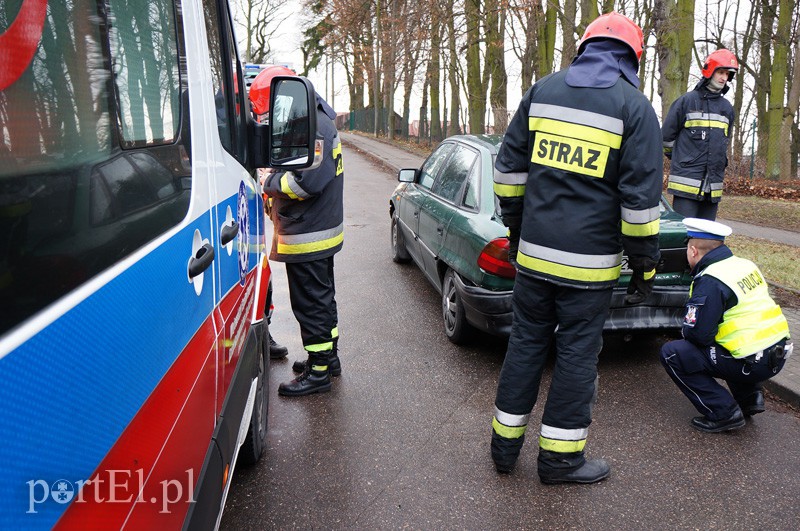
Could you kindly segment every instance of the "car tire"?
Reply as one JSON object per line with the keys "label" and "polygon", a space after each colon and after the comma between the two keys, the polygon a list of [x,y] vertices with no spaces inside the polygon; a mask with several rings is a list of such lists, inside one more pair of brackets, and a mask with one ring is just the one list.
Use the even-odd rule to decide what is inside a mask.
{"label": "car tire", "polygon": [[448,269],[444,276],[442,284],[442,309],[445,334],[450,341],[456,344],[460,344],[466,341],[472,334],[472,329],[466,319],[466,313],[461,299],[457,290],[454,270]]}
{"label": "car tire", "polygon": [[399,229],[397,214],[393,214],[391,222],[391,239],[390,239],[392,255],[392,260],[397,263],[406,263],[410,261],[410,256],[405,246],[402,234]]}
{"label": "car tire", "polygon": [[239,461],[246,465],[252,465],[258,462],[266,447],[269,401],[269,351],[268,330],[265,326],[262,349],[259,357],[258,378],[254,405],[247,435],[239,453]]}

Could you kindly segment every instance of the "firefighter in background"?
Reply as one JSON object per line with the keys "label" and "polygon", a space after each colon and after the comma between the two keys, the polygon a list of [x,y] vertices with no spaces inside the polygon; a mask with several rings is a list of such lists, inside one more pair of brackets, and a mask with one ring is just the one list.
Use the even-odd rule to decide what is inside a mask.
{"label": "firefighter in background", "polygon": [[673,102],[663,124],[662,132],[664,155],[671,160],[668,190],[673,196],[673,208],[683,216],[715,220],[722,194],[724,173],[728,163],[727,152],[730,129],[734,122],[734,112],[731,103],[722,96],[729,90],[728,82],[732,80],[739,67],[735,54],[726,49],[719,49],[710,54],[703,65],[701,80],[693,89]]}
{"label": "firefighter in background", "polygon": [[[695,218],[684,218],[688,236],[687,257],[694,276],[682,328],[683,339],[666,343],[661,350],[661,360],[668,374],[701,414],[691,421],[692,426],[701,431],[713,433],[737,429],[745,425],[745,417],[765,411],[761,382],[779,373],[792,351],[787,320],[769,294],[766,282],[759,268],[749,260],[736,257],[724,243],[724,238],[732,232],[730,227],[713,221]],[[726,390],[715,378],[725,379],[730,391]]]}
{"label": "firefighter in background", "polygon": [[[279,171],[266,174],[262,185],[263,191],[271,200],[271,217],[274,225],[273,244],[269,259],[285,263],[292,309],[300,327],[302,341],[308,359],[295,362],[293,368],[299,375],[291,381],[279,384],[279,394],[285,396],[299,396],[329,391],[331,387],[331,375],[339,375],[341,371],[337,348],[339,336],[334,276],[334,256],[343,246],[343,191],[344,179],[341,144],[334,122],[336,112],[317,94],[317,139],[323,142],[323,160],[318,168],[299,171]],[[271,80],[278,75],[297,75],[292,71],[279,65],[264,69],[254,80],[249,93],[254,112],[259,115],[269,112],[269,93]]]}
{"label": "firefighter in background", "polygon": [[658,260],[659,204],[662,182],[662,161],[659,122],[650,103],[639,90],[638,67],[643,48],[642,30],[626,16],[611,12],[591,22],[579,44],[578,55],[568,68],[543,78],[527,91],[506,133],[495,164],[494,189],[500,203],[502,219],[509,232],[509,253],[518,270],[513,295],[513,325],[496,395],[491,452],[498,473],[511,472],[521,450],[551,342],[555,341],[556,363],[542,420],[539,442],[538,473],[542,483],[594,483],[607,477],[611,470],[604,459],[586,460],[584,452],[596,390],[598,355],[602,347],[602,331],[620,271],[623,247],[634,270],[625,303],[639,304],[650,295]]}

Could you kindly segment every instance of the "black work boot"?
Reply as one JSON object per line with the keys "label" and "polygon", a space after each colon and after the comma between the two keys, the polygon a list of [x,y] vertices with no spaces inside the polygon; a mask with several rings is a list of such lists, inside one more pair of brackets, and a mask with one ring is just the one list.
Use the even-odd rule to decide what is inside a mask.
{"label": "black work boot", "polygon": [[[329,371],[331,375],[335,377],[340,376],[342,371],[340,361],[338,355],[335,354],[330,357],[329,366]],[[301,373],[304,372],[307,364],[307,360],[296,360],[292,366],[292,370],[297,373]]]}
{"label": "black work boot", "polygon": [[269,348],[269,357],[272,359],[280,359],[285,358],[288,354],[288,348],[276,342],[270,333],[268,336]]}
{"label": "black work boot", "polygon": [[329,392],[331,388],[331,381],[327,356],[311,355],[304,371],[294,379],[289,382],[281,383],[278,390],[279,395],[286,396],[302,396],[315,393]]}
{"label": "black work boot", "polygon": [[759,389],[754,392],[746,398],[738,402],[745,417],[747,417],[766,411],[763,391]]}
{"label": "black work boot", "polygon": [[582,452],[564,453],[540,450],[538,461],[538,471],[541,482],[545,484],[577,483],[582,484],[589,484],[601,481],[610,475],[610,467],[604,459],[586,460]]}

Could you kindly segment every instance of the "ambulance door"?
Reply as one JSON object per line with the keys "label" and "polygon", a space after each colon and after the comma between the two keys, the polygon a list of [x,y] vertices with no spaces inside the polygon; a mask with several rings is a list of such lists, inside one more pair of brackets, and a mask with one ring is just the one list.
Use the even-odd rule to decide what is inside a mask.
{"label": "ambulance door", "polygon": [[257,263],[263,250],[263,204],[257,191],[257,182],[244,168],[247,146],[247,115],[249,105],[244,88],[243,79],[227,4],[206,0],[205,5],[205,21],[217,124],[212,133],[212,144],[209,154],[210,181],[213,223],[217,252],[215,263],[215,314],[219,321],[217,352],[218,360],[217,384],[218,388],[217,414],[220,414],[235,372],[245,348],[254,349],[252,341],[246,346],[248,334],[254,318],[254,308],[258,306],[259,284]]}

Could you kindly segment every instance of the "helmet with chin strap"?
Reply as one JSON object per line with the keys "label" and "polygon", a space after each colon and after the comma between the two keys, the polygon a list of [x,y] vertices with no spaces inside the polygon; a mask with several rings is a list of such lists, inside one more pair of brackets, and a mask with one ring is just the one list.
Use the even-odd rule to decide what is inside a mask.
{"label": "helmet with chin strap", "polygon": [[607,14],[602,15],[589,24],[579,44],[578,53],[581,53],[586,42],[595,39],[606,38],[620,41],[627,45],[634,53],[638,62],[641,58],[644,46],[643,33],[640,27],[629,18],[616,12],[612,12]]}
{"label": "helmet with chin strap", "polygon": [[707,79],[710,79],[715,71],[721,68],[728,71],[728,81],[732,80],[739,68],[739,64],[735,55],[730,51],[726,49],[718,49],[710,54],[706,59],[703,65],[702,76]]}

